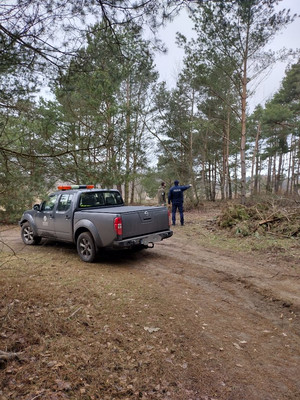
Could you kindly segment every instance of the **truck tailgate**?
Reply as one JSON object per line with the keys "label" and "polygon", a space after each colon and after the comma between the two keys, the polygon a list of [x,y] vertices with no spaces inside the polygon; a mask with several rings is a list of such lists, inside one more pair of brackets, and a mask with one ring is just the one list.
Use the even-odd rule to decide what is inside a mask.
{"label": "truck tailgate", "polygon": [[144,207],[137,207],[133,210],[129,212],[126,212],[124,207],[121,214],[123,223],[123,239],[147,234],[167,230],[169,229],[169,223],[168,212],[165,207],[154,207],[150,208]]}

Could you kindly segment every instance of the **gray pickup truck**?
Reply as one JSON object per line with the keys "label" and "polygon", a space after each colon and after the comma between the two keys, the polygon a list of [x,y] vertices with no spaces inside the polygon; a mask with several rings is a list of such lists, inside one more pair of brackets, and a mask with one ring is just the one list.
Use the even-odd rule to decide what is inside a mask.
{"label": "gray pickup truck", "polygon": [[82,185],[76,188],[69,186],[59,187],[57,192],[50,194],[47,199],[40,204],[35,204],[32,210],[24,212],[20,221],[22,241],[27,245],[38,244],[44,238],[67,242],[72,242],[76,244],[78,253],[81,259],[86,262],[93,262],[100,248],[130,248],[139,249],[154,247],[154,243],[170,237],[174,234],[170,229],[169,213],[166,207],[125,206],[121,194],[116,190],[97,189]]}

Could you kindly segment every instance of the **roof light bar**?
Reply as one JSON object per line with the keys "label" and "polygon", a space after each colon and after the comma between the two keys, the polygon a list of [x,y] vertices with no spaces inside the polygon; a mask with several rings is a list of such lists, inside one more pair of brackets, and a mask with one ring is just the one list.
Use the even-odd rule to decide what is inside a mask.
{"label": "roof light bar", "polygon": [[58,186],[58,190],[64,190],[81,189],[93,189],[94,187],[94,185],[65,185],[61,186]]}

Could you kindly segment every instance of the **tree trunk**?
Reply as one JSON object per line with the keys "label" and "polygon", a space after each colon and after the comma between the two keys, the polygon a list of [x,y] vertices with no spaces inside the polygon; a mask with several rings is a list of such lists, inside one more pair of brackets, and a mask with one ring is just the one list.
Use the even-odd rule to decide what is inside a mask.
{"label": "tree trunk", "polygon": [[227,140],[226,142],[227,136],[226,128],[227,127],[223,126],[223,153],[222,166],[222,170],[220,174],[220,180],[221,198],[223,201],[226,197],[227,198],[226,184],[227,166]]}
{"label": "tree trunk", "polygon": [[270,193],[272,192],[271,182],[272,182],[271,176],[272,172],[272,158],[270,155],[268,162],[268,170],[266,186],[266,191]]}
{"label": "tree trunk", "polygon": [[271,184],[272,188],[272,192],[276,191],[276,153],[273,158],[273,167],[271,179],[272,179]]}
{"label": "tree trunk", "polygon": [[106,187],[111,187],[114,182],[115,184],[116,180],[116,175],[119,175],[119,171],[116,164],[115,146],[114,139],[114,129],[113,125],[112,118],[109,112],[111,105],[109,102],[106,102],[107,117],[106,121],[107,127],[107,135],[106,158],[106,162],[105,169],[108,173],[106,178],[105,175],[101,184]]}
{"label": "tree trunk", "polygon": [[227,119],[227,127],[226,134],[227,132],[226,139],[226,167],[225,186],[226,198],[232,199],[231,179],[230,178],[229,158],[229,152],[230,132],[230,108],[228,108]]}
{"label": "tree trunk", "polygon": [[256,194],[260,192],[259,178],[260,174],[260,159],[257,153],[256,158],[255,174],[254,187],[254,193]]}
{"label": "tree trunk", "polygon": [[297,154],[296,137],[294,140],[294,145],[293,143],[291,151],[292,152],[292,156],[291,175],[291,184],[290,193],[291,195],[295,193],[296,181],[296,177],[295,162],[297,158]]}
{"label": "tree trunk", "polygon": [[130,164],[130,139],[131,135],[130,118],[130,84],[129,79],[127,79],[126,86],[126,157],[126,167],[125,176],[124,193],[125,203],[128,204],[129,196],[129,186]]}
{"label": "tree trunk", "polygon": [[299,191],[299,187],[300,181],[299,183],[300,175],[300,167],[299,156],[297,155],[300,155],[300,140],[299,138],[298,145],[298,150],[295,155],[296,161],[298,156],[298,159],[295,179],[296,181],[295,183],[296,193],[300,194]]}
{"label": "tree trunk", "polygon": [[[253,153],[252,161],[251,176],[251,190],[252,194],[257,194],[257,166],[258,150],[258,146],[261,129],[261,125],[262,124],[258,123],[255,141],[255,145]],[[254,171],[255,169],[255,173],[254,175]]]}
{"label": "tree trunk", "polygon": [[215,160],[214,168],[212,172],[212,192],[211,190],[212,196],[212,201],[215,201],[216,199],[216,192],[217,176],[217,161]]}
{"label": "tree trunk", "polygon": [[234,196],[236,200],[238,196],[238,182],[237,169],[237,165],[238,159],[237,161],[238,156],[236,152],[235,157],[234,175],[235,184],[234,191]]}
{"label": "tree trunk", "polygon": [[228,167],[228,197],[231,201],[232,199],[232,185],[230,173],[229,166]]}
{"label": "tree trunk", "polygon": [[291,136],[290,149],[289,153],[288,168],[287,182],[285,194],[288,195],[290,191],[291,181],[291,177],[292,159],[292,149],[293,139],[293,135]]}
{"label": "tree trunk", "polygon": [[212,195],[213,177],[213,170],[212,165],[209,161],[208,166],[208,180],[206,190],[208,196],[208,200],[212,201]]}
{"label": "tree trunk", "polygon": [[189,158],[188,162],[189,168],[189,175],[191,180],[193,192],[196,199],[196,203],[199,204],[199,200],[197,192],[196,181],[193,166],[193,123],[194,119],[195,95],[195,91],[193,88],[192,92],[191,113],[190,121],[189,136]]}
{"label": "tree trunk", "polygon": [[283,164],[283,154],[281,153],[280,152],[278,166],[278,170],[275,179],[276,179],[275,184],[275,193],[279,193],[280,192],[281,184],[281,180]]}
{"label": "tree trunk", "polygon": [[244,57],[243,64],[242,89],[241,100],[241,144],[240,148],[241,166],[241,204],[245,205],[246,199],[246,123],[247,101],[247,67],[248,53],[249,31],[249,24],[247,28]]}

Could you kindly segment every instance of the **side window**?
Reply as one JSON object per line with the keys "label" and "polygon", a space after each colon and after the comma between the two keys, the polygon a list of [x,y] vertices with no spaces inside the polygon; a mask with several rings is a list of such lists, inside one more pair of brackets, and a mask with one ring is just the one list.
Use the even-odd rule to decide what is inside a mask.
{"label": "side window", "polygon": [[59,200],[57,208],[57,211],[63,211],[61,212],[67,211],[70,207],[72,201],[73,195],[74,194],[62,194]]}
{"label": "side window", "polygon": [[58,195],[54,194],[52,195],[50,195],[47,200],[44,201],[42,205],[42,211],[52,211],[55,205]]}

